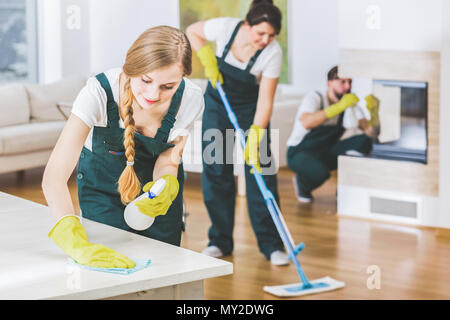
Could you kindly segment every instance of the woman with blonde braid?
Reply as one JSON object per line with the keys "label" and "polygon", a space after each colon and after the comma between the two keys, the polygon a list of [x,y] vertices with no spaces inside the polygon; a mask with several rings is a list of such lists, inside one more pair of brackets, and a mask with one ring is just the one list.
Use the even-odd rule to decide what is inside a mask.
{"label": "woman with blonde braid", "polygon": [[[201,89],[183,76],[191,74],[191,47],[184,33],[175,28],[164,26],[147,29],[129,49],[123,67],[108,70],[89,79],[74,102],[72,113],[52,153],[44,173],[42,187],[51,212],[56,222],[48,236],[65,252],[80,264],[96,267],[115,268],[133,268],[136,264],[127,257],[103,245],[90,243],[72,203],[67,182],[79,158],[77,179],[79,202],[83,217],[175,245],[180,245],[182,225],[182,194],[184,173],[180,161],[188,132],[196,119],[202,112],[204,104]],[[127,226],[123,214],[125,205],[135,199],[141,192],[141,182],[145,184],[142,191],[147,192],[157,179],[166,179],[166,185],[158,198],[141,200],[138,206],[140,211],[152,217],[158,216],[150,228],[143,231],[136,231]]]}

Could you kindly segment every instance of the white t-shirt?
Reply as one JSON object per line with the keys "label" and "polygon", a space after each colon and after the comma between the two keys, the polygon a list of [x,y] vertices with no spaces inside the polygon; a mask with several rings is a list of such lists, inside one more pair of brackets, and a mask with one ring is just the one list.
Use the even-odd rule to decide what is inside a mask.
{"label": "white t-shirt", "polygon": [[[78,95],[74,102],[72,109],[72,113],[78,117],[91,128],[84,145],[88,149],[92,151],[92,138],[94,126],[107,127],[107,96],[99,81],[94,77],[90,77],[87,82]],[[203,111],[204,105],[204,100],[201,88],[188,79],[184,77],[185,86],[180,107],[177,113],[175,123],[169,134],[168,142],[172,141],[179,136],[186,136]],[[117,104],[119,96],[119,76],[122,71],[122,68],[115,68],[104,72],[110,84],[114,99]],[[124,124],[121,118],[119,124],[121,128],[124,128]]]}
{"label": "white t-shirt", "polygon": [[[279,78],[281,72],[282,62],[282,50],[279,44],[275,39],[266,46],[258,57],[250,71],[250,73],[256,76],[258,83],[262,76],[269,78]],[[207,40],[216,42],[216,56],[221,57],[225,47],[229,41],[235,28],[241,20],[238,18],[225,17],[221,18],[214,18],[206,21],[204,25],[204,33]],[[225,62],[240,69],[245,70],[247,66],[247,63],[243,63],[236,59],[230,49],[230,51],[225,58]]]}
{"label": "white t-shirt", "polygon": [[[310,132],[310,130],[304,128],[300,120],[303,113],[312,113],[321,110],[321,99],[319,95],[316,91],[311,91],[305,95],[298,109],[295,119],[293,129],[290,136],[287,141],[287,146],[297,146],[302,141],[306,134]],[[357,128],[359,120],[364,118],[364,113],[360,106],[356,105],[355,107],[348,108],[344,111],[343,126],[344,128],[349,129]],[[339,115],[325,121],[322,125],[336,125],[339,119]],[[323,109],[327,108],[330,104],[327,97],[326,92],[320,92],[323,98]]]}

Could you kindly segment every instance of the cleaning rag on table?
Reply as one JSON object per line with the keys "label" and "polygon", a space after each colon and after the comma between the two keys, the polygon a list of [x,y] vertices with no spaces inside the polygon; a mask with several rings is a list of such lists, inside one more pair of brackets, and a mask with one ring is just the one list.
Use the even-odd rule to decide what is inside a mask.
{"label": "cleaning rag on table", "polygon": [[69,258],[68,260],[68,264],[80,267],[87,270],[103,272],[116,274],[125,275],[131,274],[144,269],[148,267],[150,265],[151,261],[150,259],[132,259],[136,264],[137,265],[133,268],[107,268],[95,267],[87,266],[79,264],[75,261],[73,259]]}

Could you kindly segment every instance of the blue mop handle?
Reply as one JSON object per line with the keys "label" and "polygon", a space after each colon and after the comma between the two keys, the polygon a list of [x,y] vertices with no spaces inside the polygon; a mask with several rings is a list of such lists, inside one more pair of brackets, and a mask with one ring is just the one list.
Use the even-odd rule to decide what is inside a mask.
{"label": "blue mop handle", "polygon": [[[227,98],[225,93],[219,81],[217,87],[218,90],[226,109],[229,118],[234,127],[237,132],[238,138],[243,150],[245,150],[245,140],[243,132],[238,123],[237,118],[230,105]],[[260,189],[263,194],[263,198],[266,200],[270,199],[274,199],[272,193],[268,190],[262,177],[257,170],[253,164],[250,165],[253,169],[255,178]],[[260,187],[263,186],[263,188]]]}
{"label": "blue mop handle", "polygon": [[[253,164],[250,165],[253,169],[253,174],[271,215],[277,229],[281,237],[291,256],[304,287],[310,287],[311,285],[303,271],[295,254],[296,250],[291,242],[292,238],[290,235],[286,225],[282,223],[281,219],[282,215],[273,195],[267,187],[264,180]],[[243,132],[238,123],[237,118],[231,107],[224,91],[219,81],[216,84],[217,89],[227,112],[227,114],[232,124],[236,131],[242,148],[245,150],[245,140]]]}

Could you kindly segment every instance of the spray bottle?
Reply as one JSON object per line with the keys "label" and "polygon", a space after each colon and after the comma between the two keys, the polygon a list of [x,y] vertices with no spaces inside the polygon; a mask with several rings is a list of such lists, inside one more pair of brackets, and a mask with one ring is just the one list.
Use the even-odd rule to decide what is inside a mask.
{"label": "spray bottle", "polygon": [[166,179],[158,179],[154,184],[149,191],[144,193],[140,196],[127,205],[124,211],[124,218],[127,224],[133,229],[140,231],[148,229],[154,222],[155,219],[140,212],[138,208],[135,204],[138,201],[143,199],[148,198],[152,199],[156,197],[161,193],[164,188],[166,184]]}

